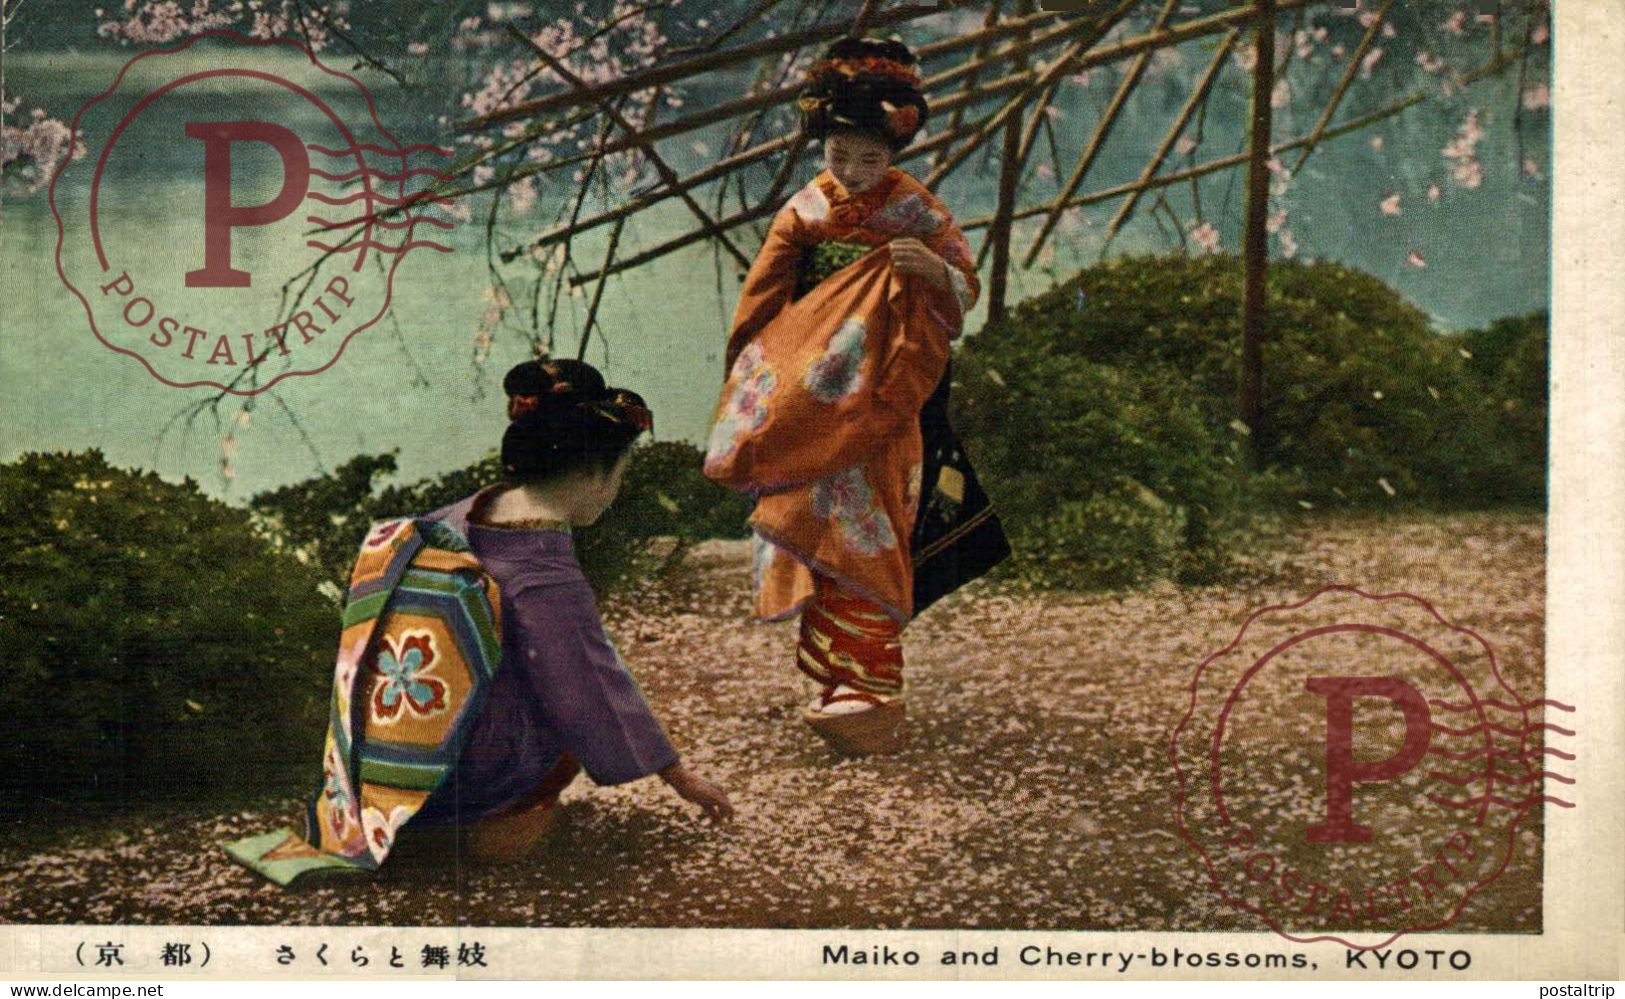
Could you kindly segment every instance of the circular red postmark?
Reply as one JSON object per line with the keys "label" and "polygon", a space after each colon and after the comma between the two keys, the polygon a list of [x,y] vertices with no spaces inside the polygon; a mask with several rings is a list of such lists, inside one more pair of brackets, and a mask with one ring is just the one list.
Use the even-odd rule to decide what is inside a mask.
{"label": "circular red postmark", "polygon": [[1451,623],[1421,597],[1404,593],[1370,594],[1349,586],[1331,586],[1297,603],[1262,608],[1248,618],[1233,641],[1203,662],[1192,681],[1189,709],[1171,737],[1171,751],[1180,789],[1175,818],[1221,896],[1293,941],[1333,940],[1355,948],[1384,947],[1404,933],[1449,927],[1472,899],[1505,871],[1513,855],[1520,821],[1546,803],[1573,807],[1544,793],[1544,782],[1573,783],[1555,770],[1573,756],[1546,744],[1548,734],[1574,734],[1541,720],[1544,709],[1574,710],[1552,701],[1525,701],[1505,683],[1491,647],[1474,630]]}
{"label": "circular red postmark", "polygon": [[351,339],[387,313],[397,268],[412,251],[452,252],[445,234],[456,222],[445,210],[452,202],[432,190],[451,151],[431,144],[404,145],[381,123],[372,96],[357,79],[323,65],[309,49],[292,41],[251,39],[228,31],[208,31],[177,46],[139,53],[74,118],[73,135],[86,154],[66,160],[54,175],[49,198],[59,229],[55,261],[60,277],[85,308],[91,331],[108,348],[138,360],[157,379],[178,388],[205,386],[244,396],[262,392],[283,379],[325,371],[336,363]]}

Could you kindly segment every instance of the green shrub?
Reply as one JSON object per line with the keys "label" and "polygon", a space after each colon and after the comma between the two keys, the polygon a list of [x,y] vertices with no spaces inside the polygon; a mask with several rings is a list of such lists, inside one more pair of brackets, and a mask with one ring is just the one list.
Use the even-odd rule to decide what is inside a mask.
{"label": "green shrub", "polygon": [[[1376,278],[1334,264],[1274,261],[1270,272],[1269,331],[1263,350],[1265,420],[1248,429],[1264,462],[1284,481],[1296,482],[1297,497],[1318,505],[1387,504],[1394,500],[1473,505],[1497,501],[1521,490],[1499,416],[1463,363],[1457,342],[1432,330],[1425,315]],[[983,333],[1009,358],[1068,353],[1128,370],[1164,369],[1187,381],[1205,418],[1221,427],[1234,420],[1240,369],[1242,269],[1235,256],[1120,258],[1083,271],[1066,283],[1017,307],[1003,326]]]}
{"label": "green shrub", "polygon": [[13,810],[51,800],[96,798],[123,803],[184,799],[218,791],[291,790],[314,777],[338,628],[337,606],[317,592],[321,574],[256,534],[249,512],[209,499],[192,482],[166,483],[153,474],[118,470],[93,451],[79,454],[29,454],[0,467],[0,645],[11,664],[8,682],[0,687],[0,716],[6,720],[0,795]]}
{"label": "green shrub", "polygon": [[1212,579],[1227,563],[1226,550],[1243,523],[1255,485],[1246,479],[1234,433],[1207,420],[1190,384],[1159,369],[1135,372],[1095,363],[1071,353],[1014,351],[994,330],[975,337],[955,359],[955,422],[1007,527],[1015,554],[1010,571],[1038,582],[1071,587],[1126,585],[1168,576],[1193,581]]}
{"label": "green shrub", "polygon": [[[1443,335],[1431,329],[1425,315],[1375,278],[1332,264],[1276,261],[1270,272],[1269,333],[1264,349],[1264,420],[1255,428],[1236,421],[1240,367],[1242,270],[1235,256],[1119,258],[1082,271],[1067,282],[1012,309],[1008,318],[968,339],[956,357],[955,419],[1013,538],[1013,571],[1045,583],[1068,586],[1124,585],[1156,578],[1207,580],[1222,575],[1240,538],[1275,510],[1310,506],[1479,505],[1540,500],[1545,486],[1546,324],[1543,314],[1503,321],[1466,335]],[[1248,470],[1242,444],[1255,448],[1262,471]]]}
{"label": "green shrub", "polygon": [[1467,353],[1466,368],[1496,415],[1500,441],[1504,452],[1504,465],[1490,498],[1533,503],[1543,502],[1546,492],[1549,397],[1549,321],[1545,311],[1522,316],[1503,318],[1482,329],[1462,334],[1460,346]]}

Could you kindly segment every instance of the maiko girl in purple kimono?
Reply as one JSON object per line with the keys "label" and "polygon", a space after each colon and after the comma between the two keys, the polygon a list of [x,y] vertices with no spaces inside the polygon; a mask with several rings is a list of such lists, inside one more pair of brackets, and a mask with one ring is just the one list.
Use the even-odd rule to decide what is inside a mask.
{"label": "maiko girl in purple kimono", "polygon": [[530,835],[543,829],[560,792],[582,769],[598,785],[618,784],[657,774],[677,793],[716,820],[732,816],[726,793],[686,768],[603,629],[594,595],[573,553],[572,527],[592,525],[615,498],[631,458],[631,444],[652,420],[640,397],[628,390],[608,388],[594,367],[567,359],[517,365],[505,378],[511,421],[501,445],[505,481],[431,515],[467,538],[473,552],[500,587],[503,604],[502,667],[451,776],[427,800],[417,818],[421,823],[456,822],[472,827],[470,843],[476,853],[489,843],[499,855],[524,848]]}
{"label": "maiko girl in purple kimono", "polygon": [[459,833],[468,854],[476,859],[513,860],[526,855],[554,823],[560,792],[582,772],[602,786],[656,776],[715,821],[734,814],[727,794],[686,767],[602,627],[593,593],[575,557],[571,529],[593,523],[616,497],[639,433],[652,427],[652,416],[636,393],[608,387],[597,370],[578,361],[552,360],[518,365],[506,376],[510,421],[500,447],[505,480],[429,515],[376,524],[362,547],[348,590],[321,784],[310,800],[303,837],[285,829],[225,845],[231,857],[287,887],[318,873],[376,871],[400,838],[434,846],[436,829]]}

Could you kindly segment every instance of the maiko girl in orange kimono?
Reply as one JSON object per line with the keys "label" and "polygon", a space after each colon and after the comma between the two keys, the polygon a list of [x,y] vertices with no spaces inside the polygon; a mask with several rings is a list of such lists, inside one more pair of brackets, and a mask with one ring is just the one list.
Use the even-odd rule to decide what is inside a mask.
{"label": "maiko girl in orange kimono", "polygon": [[902,626],[923,607],[1008,555],[1003,534],[946,423],[949,350],[980,290],[970,246],[943,204],[920,183],[891,163],[923,127],[928,112],[915,56],[900,42],[847,39],[836,43],[810,71],[799,101],[806,137],[822,142],[825,168],[778,212],[742,289],[726,351],[728,374],[707,448],[706,474],[754,497],[756,614],[767,621],[802,615],[795,663],[820,689],[802,717],[839,752],[889,752],[901,746],[904,714]]}

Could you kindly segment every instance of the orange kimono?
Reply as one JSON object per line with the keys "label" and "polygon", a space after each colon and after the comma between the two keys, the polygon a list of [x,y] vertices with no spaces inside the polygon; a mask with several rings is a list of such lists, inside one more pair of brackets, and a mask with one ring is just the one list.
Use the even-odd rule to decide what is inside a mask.
{"label": "orange kimono", "polygon": [[[908,543],[919,498],[922,456],[919,411],[943,375],[950,347],[980,289],[968,243],[941,202],[915,179],[894,167],[868,191],[850,197],[826,170],[781,208],[744,285],[727,348],[729,370],[707,447],[705,470],[709,478],[758,497],[750,523],[756,539],[755,577],[758,617],[787,619],[816,599],[814,611],[847,605],[839,619],[861,625],[867,618],[893,634],[912,616],[912,569]],[[950,291],[923,279],[893,273],[885,243],[901,237],[917,237],[949,264]],[[825,240],[877,248],[823,280],[797,300],[793,296],[804,253]]]}

